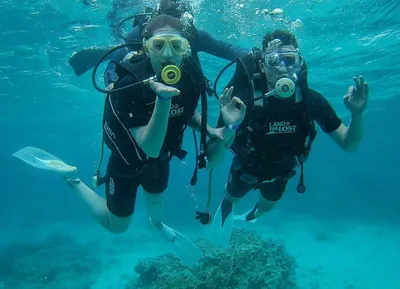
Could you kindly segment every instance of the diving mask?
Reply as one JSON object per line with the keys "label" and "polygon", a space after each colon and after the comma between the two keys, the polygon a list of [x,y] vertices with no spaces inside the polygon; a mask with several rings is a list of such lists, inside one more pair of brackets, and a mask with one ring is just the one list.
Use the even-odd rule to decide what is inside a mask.
{"label": "diving mask", "polygon": [[160,33],[155,35],[149,39],[145,41],[145,45],[148,50],[158,54],[162,54],[166,47],[169,46],[172,51],[178,55],[184,55],[190,53],[190,47],[189,43],[187,39],[175,34]]}
{"label": "diving mask", "polygon": [[282,62],[285,66],[293,68],[293,69],[300,68],[302,64],[302,57],[298,51],[273,51],[275,52],[266,53],[264,56],[264,63],[267,68],[272,69],[279,69],[282,64]]}
{"label": "diving mask", "polygon": [[275,86],[273,90],[265,95],[266,96],[275,95],[281,98],[288,98],[294,95],[296,88],[296,83],[298,79],[297,74],[300,70],[302,66],[303,62],[302,58],[298,51],[289,50],[285,51],[281,51],[280,49],[274,50],[276,51],[266,53],[264,56],[264,64],[267,69],[277,74],[276,79]]}

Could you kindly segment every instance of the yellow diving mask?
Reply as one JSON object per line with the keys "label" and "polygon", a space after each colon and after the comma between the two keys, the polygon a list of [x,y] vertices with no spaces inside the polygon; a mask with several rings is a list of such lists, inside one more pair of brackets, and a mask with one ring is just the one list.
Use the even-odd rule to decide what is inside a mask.
{"label": "yellow diving mask", "polygon": [[164,50],[168,45],[172,51],[178,55],[184,55],[190,53],[190,47],[189,43],[187,39],[178,35],[174,34],[159,33],[147,40],[145,40],[145,47],[150,51],[154,53],[161,54]]}

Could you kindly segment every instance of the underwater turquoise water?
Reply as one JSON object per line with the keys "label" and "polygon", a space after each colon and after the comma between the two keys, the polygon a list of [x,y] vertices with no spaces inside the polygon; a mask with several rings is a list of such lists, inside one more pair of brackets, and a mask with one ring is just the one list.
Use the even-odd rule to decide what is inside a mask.
{"label": "underwater turquoise water", "polygon": [[[400,154],[399,147],[398,127],[400,99],[398,95],[400,63],[397,58],[400,40],[400,2],[395,0],[358,1],[330,0],[252,1],[224,0],[220,1],[201,0],[193,1],[196,26],[207,31],[215,37],[248,48],[259,46],[264,33],[275,28],[290,28],[299,39],[300,48],[308,64],[310,87],[322,93],[330,102],[346,123],[350,120],[342,100],[354,76],[363,75],[370,85],[370,101],[365,118],[365,135],[360,149],[354,154],[345,154],[320,132],[306,167],[307,193],[299,199],[295,192],[296,181],[290,183],[284,198],[277,209],[280,216],[305,216],[310,219],[381,226],[400,226],[400,198],[398,184]],[[79,167],[83,181],[90,183],[99,156],[101,124],[104,96],[92,87],[90,72],[77,78],[67,62],[73,52],[87,47],[116,45],[122,42],[112,34],[112,26],[125,16],[139,11],[145,4],[154,6],[154,1],[126,1],[129,8],[121,7],[113,25],[107,18],[107,13],[114,8],[109,1],[99,0],[85,1],[47,0],[41,1],[3,0],[0,9],[0,123],[0,169],[2,181],[0,192],[0,243],[39,238],[35,235],[41,227],[67,223],[76,226],[97,226],[62,181],[50,173],[33,169],[12,158],[11,154],[28,145],[39,147],[55,154],[67,162]],[[194,188],[189,185],[194,163],[194,150],[190,133],[186,133],[185,146],[190,152],[183,164],[174,160],[166,204],[168,222],[183,227],[194,227],[193,215],[195,207],[204,203],[207,189],[206,172],[200,172],[199,184]],[[227,62],[206,54],[199,54],[207,77],[213,80]],[[215,174],[222,177],[215,178],[213,208],[217,206],[232,155],[228,155]],[[255,10],[281,8],[284,12],[281,17],[264,17]],[[210,99],[210,124],[216,123],[217,101]],[[395,278],[382,288],[400,288],[400,280]],[[229,69],[220,80],[219,92],[233,72]],[[240,206],[244,209],[254,202],[255,195],[246,199]],[[136,207],[139,214],[144,210],[140,202]],[[375,273],[388,281],[385,272]],[[98,72],[97,81],[102,84],[102,73]],[[132,230],[140,230],[140,225],[132,224]],[[400,258],[400,248],[392,254]],[[193,234],[202,235],[201,229]],[[105,195],[100,188],[98,194]]]}

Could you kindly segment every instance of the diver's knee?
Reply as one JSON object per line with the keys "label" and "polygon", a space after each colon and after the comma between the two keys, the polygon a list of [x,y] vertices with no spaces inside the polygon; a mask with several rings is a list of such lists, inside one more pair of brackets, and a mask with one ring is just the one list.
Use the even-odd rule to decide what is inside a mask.
{"label": "diver's knee", "polygon": [[125,232],[126,232],[129,227],[131,222],[132,216],[124,217],[119,217],[111,213],[109,213],[108,218],[109,222],[109,226],[108,227],[110,232],[114,234],[121,234]]}
{"label": "diver's knee", "polygon": [[164,194],[162,193],[151,193],[144,191],[145,201],[148,214],[151,222],[155,227],[159,229],[163,227],[161,222],[163,217],[163,206]]}
{"label": "diver's knee", "polygon": [[143,190],[143,194],[145,199],[146,204],[149,205],[157,205],[162,204],[164,196],[164,193],[150,193]]}
{"label": "diver's knee", "polygon": [[274,201],[268,199],[264,196],[261,193],[260,195],[258,205],[258,209],[263,212],[267,212],[271,210],[276,206],[277,202],[277,201],[274,200]]}

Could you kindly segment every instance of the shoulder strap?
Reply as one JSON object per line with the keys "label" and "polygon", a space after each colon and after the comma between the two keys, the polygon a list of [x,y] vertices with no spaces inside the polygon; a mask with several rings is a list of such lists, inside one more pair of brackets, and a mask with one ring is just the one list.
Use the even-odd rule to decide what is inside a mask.
{"label": "shoulder strap", "polygon": [[261,83],[266,80],[265,79],[262,74],[259,65],[259,61],[262,59],[261,50],[257,48],[253,48],[251,52],[247,57],[243,58],[239,58],[244,70],[247,77],[249,87],[251,96],[250,97],[248,103],[246,103],[247,109],[246,115],[242,123],[246,125],[250,118],[254,108],[255,91],[260,89],[265,84]]}
{"label": "shoulder strap", "polygon": [[201,91],[206,89],[207,85],[207,79],[206,79],[199,63],[194,57],[188,57],[184,59],[181,67],[182,71],[183,71],[189,75],[194,85]]}
{"label": "shoulder strap", "polygon": [[197,170],[200,169],[206,168],[206,160],[207,144],[206,140],[207,136],[208,113],[207,96],[207,91],[208,83],[206,78],[198,61],[192,57],[184,58],[184,62],[182,64],[181,69],[190,76],[193,83],[199,90],[201,97],[201,121],[200,144],[199,152],[198,153],[196,137],[194,132],[194,136],[196,148],[196,164],[194,172],[191,181],[191,185],[194,186],[197,182]]}

